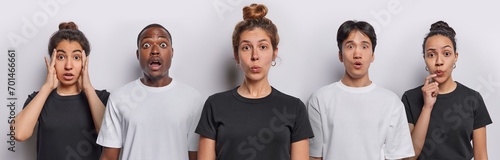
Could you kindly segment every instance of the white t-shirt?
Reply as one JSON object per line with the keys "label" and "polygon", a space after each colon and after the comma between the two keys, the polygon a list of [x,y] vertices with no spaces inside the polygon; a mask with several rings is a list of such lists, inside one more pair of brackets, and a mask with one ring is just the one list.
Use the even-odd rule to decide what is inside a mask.
{"label": "white t-shirt", "polygon": [[97,140],[99,145],[111,148],[121,148],[120,159],[134,160],[167,159],[172,159],[181,160],[188,159],[188,151],[197,151],[199,136],[193,132],[197,125],[201,112],[202,106],[199,92],[189,86],[174,80],[168,85],[163,87],[150,87],[145,85],[138,79],[120,88],[116,91],[111,93],[104,116],[103,122]]}
{"label": "white t-shirt", "polygon": [[326,160],[363,160],[386,159],[397,159],[414,156],[414,152],[404,107],[398,96],[391,91],[378,86],[373,83],[369,86],[356,88],[347,86],[340,81],[321,88],[313,94],[308,100],[307,107],[311,124],[315,137],[310,140],[310,155],[313,157],[322,157]]}

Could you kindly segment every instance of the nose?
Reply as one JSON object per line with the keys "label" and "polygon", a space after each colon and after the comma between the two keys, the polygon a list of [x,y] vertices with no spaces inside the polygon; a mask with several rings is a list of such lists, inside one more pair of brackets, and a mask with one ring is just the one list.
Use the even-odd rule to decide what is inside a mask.
{"label": "nose", "polygon": [[72,70],[73,66],[73,63],[71,59],[69,59],[65,61],[65,67],[64,65],[65,70]]}
{"label": "nose", "polygon": [[157,45],[155,44],[151,46],[151,50],[150,54],[153,55],[158,55],[159,53],[159,45]]}
{"label": "nose", "polygon": [[443,64],[443,60],[441,54],[436,54],[436,57],[435,66],[442,66]]}
{"label": "nose", "polygon": [[360,51],[359,47],[357,47],[354,49],[353,58],[356,59],[361,59],[362,57],[361,51]]}
{"label": "nose", "polygon": [[252,52],[252,54],[251,61],[255,61],[259,60],[259,55],[257,50],[253,49]]}

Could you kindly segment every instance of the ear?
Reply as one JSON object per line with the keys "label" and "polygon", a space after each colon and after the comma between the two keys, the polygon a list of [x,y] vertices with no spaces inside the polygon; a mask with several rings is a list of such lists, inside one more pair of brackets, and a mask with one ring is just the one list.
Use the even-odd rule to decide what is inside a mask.
{"label": "ear", "polygon": [[233,57],[234,55],[234,59],[238,65],[240,63],[239,60],[239,56],[237,52],[232,53],[234,54]]}
{"label": "ear", "polygon": [[375,58],[374,52],[373,54],[372,52],[371,62],[373,63]]}
{"label": "ear", "polygon": [[136,53],[136,57],[139,61],[139,50],[137,48]]}
{"label": "ear", "polygon": [[174,56],[174,48],[172,48],[171,58],[175,57]]}
{"label": "ear", "polygon": [[278,55],[278,48],[276,48],[273,52],[273,56],[272,60],[274,61]]}
{"label": "ear", "polygon": [[340,50],[338,53],[339,61],[343,63],[343,58],[342,53]]}
{"label": "ear", "polygon": [[458,60],[459,53],[457,51],[455,54],[455,64]]}

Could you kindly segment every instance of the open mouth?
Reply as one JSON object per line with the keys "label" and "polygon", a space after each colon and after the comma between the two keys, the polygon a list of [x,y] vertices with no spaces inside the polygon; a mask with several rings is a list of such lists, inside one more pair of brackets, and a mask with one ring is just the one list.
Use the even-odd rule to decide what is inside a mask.
{"label": "open mouth", "polygon": [[435,74],[438,76],[442,76],[444,73],[445,72],[441,70],[437,70],[436,72],[435,70]]}
{"label": "open mouth", "polygon": [[359,69],[362,67],[362,63],[360,62],[355,62],[354,64],[354,68]]}
{"label": "open mouth", "polygon": [[67,73],[63,74],[64,79],[67,80],[72,80],[74,77],[75,76],[71,73]]}
{"label": "open mouth", "polygon": [[150,69],[154,71],[159,70],[162,64],[162,63],[160,59],[153,59],[149,61],[149,65]]}

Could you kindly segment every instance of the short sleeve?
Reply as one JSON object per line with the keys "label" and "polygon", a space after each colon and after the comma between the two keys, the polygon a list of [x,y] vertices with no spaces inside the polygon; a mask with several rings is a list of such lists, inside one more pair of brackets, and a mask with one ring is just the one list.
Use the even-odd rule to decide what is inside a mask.
{"label": "short sleeve", "polygon": [[99,132],[97,140],[97,144],[98,144],[105,147],[116,148],[122,148],[123,141],[122,143],[122,141],[121,116],[112,98],[110,98],[106,106],[106,110],[105,111],[103,120],[100,131]]}
{"label": "short sleeve", "polygon": [[28,97],[25,102],[23,108],[24,109],[34,98],[38,93],[39,92],[33,92],[32,94],[28,95]]}
{"label": "short sleeve", "polygon": [[323,137],[324,139],[323,132],[321,114],[321,112],[319,108],[318,99],[314,95],[309,98],[309,99],[307,103],[307,109],[309,118],[314,135],[314,138],[309,139],[310,156],[313,157],[323,157],[323,152],[322,154],[323,148]]}
{"label": "short sleeve", "polygon": [[213,140],[216,140],[216,123],[215,121],[213,109],[211,103],[211,98],[209,97],[205,103],[203,108],[199,122],[197,127],[195,131],[195,133],[200,134],[198,135],[204,136]]}
{"label": "short sleeve", "polygon": [[399,100],[395,99],[393,106],[393,110],[391,115],[390,124],[385,142],[384,153],[386,159],[400,159],[408,157],[414,156],[414,151],[411,136],[408,125],[406,116],[403,105]]}
{"label": "short sleeve", "polygon": [[299,99],[297,99],[297,105],[295,123],[293,127],[293,129],[291,133],[291,143],[296,142],[301,140],[310,138],[314,137],[313,131],[312,131],[308,116],[307,111],[303,102]]}
{"label": "short sleeve", "polygon": [[416,122],[415,122],[413,117],[411,108],[407,93],[404,93],[401,100],[404,106],[406,112],[407,122],[412,124],[416,124]]}
{"label": "short sleeve", "polygon": [[97,95],[101,101],[102,103],[106,105],[109,97],[110,95],[110,93],[106,90],[95,90]]}
{"label": "short sleeve", "polygon": [[202,108],[201,99],[200,101],[200,96],[198,96],[193,104],[194,111],[191,117],[190,122],[190,126],[188,132],[188,151],[197,151],[198,149],[199,139],[199,135],[195,133],[196,128],[199,122]]}
{"label": "short sleeve", "polygon": [[477,92],[476,93],[472,98],[466,98],[466,105],[472,105],[472,106],[474,109],[474,121],[473,128],[474,130],[485,126],[491,124],[492,122],[491,118],[485,104],[481,95]]}

